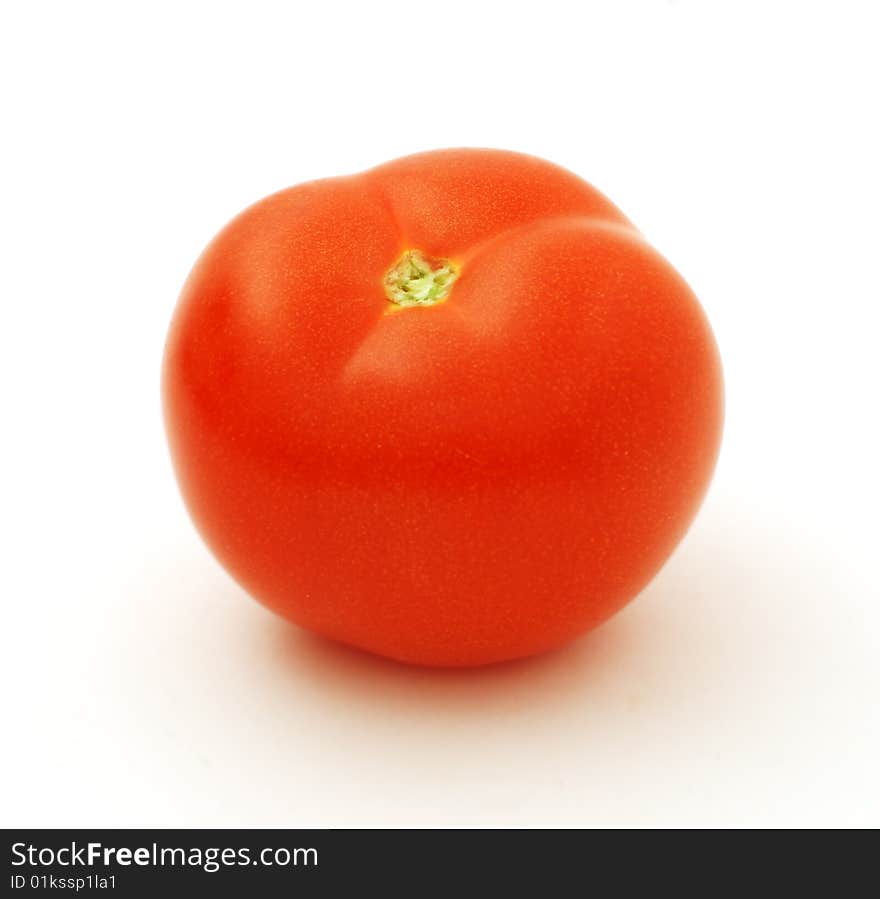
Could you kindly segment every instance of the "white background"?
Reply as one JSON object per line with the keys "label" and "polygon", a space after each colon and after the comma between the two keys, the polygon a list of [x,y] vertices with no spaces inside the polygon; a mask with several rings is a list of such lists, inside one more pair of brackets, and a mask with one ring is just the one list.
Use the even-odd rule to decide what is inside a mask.
{"label": "white background", "polygon": [[[876,3],[670,2],[410,3],[8,4],[0,20],[2,393],[3,825],[312,825],[316,826],[453,825],[880,825],[880,594],[877,572],[880,207]],[[645,593],[607,626],[562,651],[530,661],[459,674],[410,669],[320,642],[277,620],[242,593],[200,544],[177,494],[162,432],[157,379],[165,331],[183,278],[205,243],[235,212],[268,192],[310,178],[356,171],[410,151],[457,145],[497,146],[539,154],[573,169],[609,195],[691,282],[714,324],[727,371],[728,412],[723,456],[708,500],[685,543]]]}

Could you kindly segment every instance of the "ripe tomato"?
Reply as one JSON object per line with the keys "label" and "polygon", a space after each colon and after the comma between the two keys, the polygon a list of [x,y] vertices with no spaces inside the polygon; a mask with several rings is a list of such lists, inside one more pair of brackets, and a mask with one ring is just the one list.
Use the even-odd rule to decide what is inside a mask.
{"label": "ripe tomato", "polygon": [[464,149],[432,152],[400,159],[358,175],[308,183],[274,194],[246,210],[222,230],[199,259],[184,288],[171,326],[164,359],[163,388],[167,430],[181,490],[202,536],[233,576],[267,607],[317,633],[403,661],[459,667],[525,656],[562,644],[610,617],[649,581],[681,538],[699,506],[716,460],[722,423],[722,379],[716,346],[700,305],[684,282],[607,199],[574,175],[540,159],[502,151]]}

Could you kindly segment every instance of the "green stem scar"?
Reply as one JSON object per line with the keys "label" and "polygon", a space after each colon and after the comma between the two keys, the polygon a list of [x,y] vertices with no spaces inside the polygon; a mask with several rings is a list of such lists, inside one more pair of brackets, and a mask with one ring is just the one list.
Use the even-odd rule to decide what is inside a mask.
{"label": "green stem scar", "polygon": [[431,306],[441,302],[448,296],[453,283],[459,275],[459,269],[455,264],[447,260],[426,258],[419,250],[407,250],[387,273],[384,280],[385,294],[391,302],[401,307],[422,306]]}

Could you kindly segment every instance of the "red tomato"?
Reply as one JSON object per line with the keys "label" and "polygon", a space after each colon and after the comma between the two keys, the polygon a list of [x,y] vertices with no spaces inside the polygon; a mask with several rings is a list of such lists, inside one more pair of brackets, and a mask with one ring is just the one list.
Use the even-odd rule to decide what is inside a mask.
{"label": "red tomato", "polygon": [[185,501],[204,539],[232,575],[263,604],[312,631],[395,659],[441,666],[474,665],[525,656],[559,645],[601,623],[642,589],[682,538],[705,492],[718,453],[722,421],[722,379],[716,346],[703,312],[688,286],[606,198],[574,175],[537,158],[501,151],[465,149],[420,153],[356,175],[303,184],[263,199],[228,224],[204,252],[187,281],[172,323],[164,360],[164,406],[173,459]]}

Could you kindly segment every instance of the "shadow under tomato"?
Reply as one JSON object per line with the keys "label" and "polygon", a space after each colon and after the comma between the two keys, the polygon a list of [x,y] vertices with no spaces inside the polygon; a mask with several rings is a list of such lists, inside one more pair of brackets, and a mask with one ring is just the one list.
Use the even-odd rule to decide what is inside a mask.
{"label": "shadow under tomato", "polygon": [[686,598],[674,582],[663,585],[664,596],[646,595],[598,629],[559,649],[524,659],[473,668],[427,668],[399,663],[315,636],[278,620],[267,621],[267,634],[273,664],[290,685],[305,691],[342,715],[373,710],[380,720],[394,719],[465,727],[471,722],[527,715],[545,725],[554,717],[576,719],[595,714],[613,718],[620,709],[632,709],[645,699],[643,685],[650,680],[655,691],[675,668],[663,662],[664,651],[681,658],[687,651],[686,645],[674,646],[672,621],[662,622],[661,607]]}
{"label": "shadow under tomato", "polygon": [[451,704],[460,712],[484,710],[487,702],[496,703],[515,693],[520,701],[525,697],[575,686],[566,682],[586,677],[588,669],[608,665],[614,656],[625,651],[626,627],[608,626],[554,651],[523,659],[470,668],[429,668],[399,663],[277,623],[275,636],[279,663],[293,675],[321,685],[321,690],[340,691],[355,701],[390,703],[417,702],[424,713],[426,707]]}

